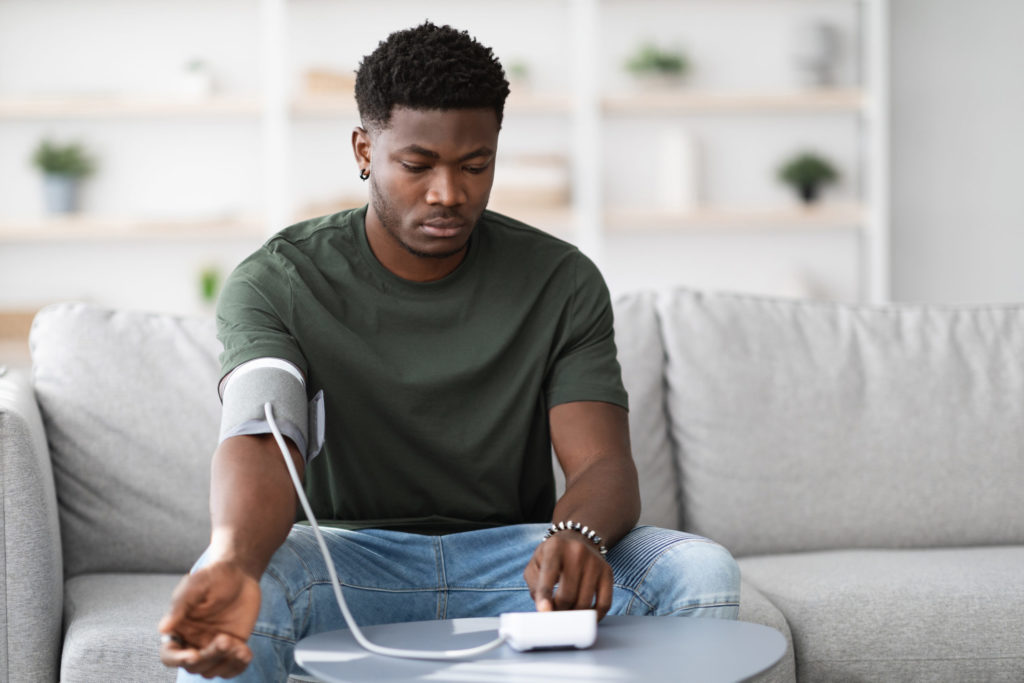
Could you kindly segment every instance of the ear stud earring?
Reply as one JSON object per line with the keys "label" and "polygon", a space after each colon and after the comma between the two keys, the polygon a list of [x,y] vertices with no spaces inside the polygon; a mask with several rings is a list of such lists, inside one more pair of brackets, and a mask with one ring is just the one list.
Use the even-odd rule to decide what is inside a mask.
{"label": "ear stud earring", "polygon": [[368,168],[364,168],[366,169],[361,169],[360,172],[359,176],[361,180],[366,180],[370,177],[370,172]]}

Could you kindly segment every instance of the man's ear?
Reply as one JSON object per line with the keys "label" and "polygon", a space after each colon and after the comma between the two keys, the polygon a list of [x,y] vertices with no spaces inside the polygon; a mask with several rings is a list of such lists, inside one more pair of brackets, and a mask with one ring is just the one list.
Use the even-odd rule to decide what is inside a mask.
{"label": "man's ear", "polygon": [[353,129],[352,136],[352,145],[355,158],[357,164],[360,169],[369,169],[371,164],[371,153],[372,143],[370,133],[360,125]]}

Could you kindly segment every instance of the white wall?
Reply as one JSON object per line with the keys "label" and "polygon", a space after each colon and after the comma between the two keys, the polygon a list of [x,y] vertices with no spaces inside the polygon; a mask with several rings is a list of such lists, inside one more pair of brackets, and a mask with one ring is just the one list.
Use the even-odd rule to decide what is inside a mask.
{"label": "white wall", "polygon": [[1024,300],[1024,48],[1024,3],[1019,0],[894,0],[891,7],[892,199],[892,284],[894,300],[942,302],[992,302]]}
{"label": "white wall", "polygon": [[[225,93],[257,95],[262,82],[258,34],[259,3],[255,0],[182,0],[170,4],[124,0],[0,0],[0,96],[88,93],[153,94],[174,92],[185,60],[198,55],[212,62]],[[33,219],[42,214],[38,175],[25,163],[35,142],[46,132],[83,140],[101,156],[101,171],[86,184],[85,206],[96,215],[170,219],[259,214],[263,203],[259,118],[242,115],[223,118],[106,118],[98,120],[0,121],[0,219]],[[780,159],[808,145],[820,148],[838,163],[844,179],[828,192],[831,199],[853,201],[861,194],[856,145],[857,115],[738,115],[727,117],[640,115],[609,117],[601,146],[607,200],[620,206],[646,206],[656,202],[657,153],[664,129],[684,127],[696,137],[702,162],[699,184],[707,201],[741,209],[794,201],[774,177]],[[840,85],[857,83],[857,4],[848,0],[601,0],[602,88],[630,87],[621,62],[643,37],[678,43],[694,56],[694,88],[778,91],[796,84],[791,45],[794,31],[811,17],[824,18],[840,26],[845,38]],[[681,233],[640,229],[608,236],[602,261],[613,291],[681,285],[841,299],[857,299],[856,236],[850,231],[807,233],[770,230],[758,235],[735,230]],[[289,1],[289,85],[298,92],[303,71],[313,65],[349,70],[389,32],[429,18],[469,29],[504,59],[528,61],[538,91],[564,93],[571,89],[568,48],[569,3],[550,0],[489,0],[486,4],[467,1],[293,0]],[[104,303],[188,311],[200,306],[195,294],[198,268],[212,261],[230,268],[250,246],[247,241],[173,244],[110,243],[104,244],[0,244],[0,307],[30,308],[55,299],[87,298]],[[338,119],[296,118],[290,131],[291,156],[286,173],[297,209],[361,188],[348,144],[351,122]],[[502,135],[503,152],[567,151],[571,135],[565,115],[510,114]],[[41,36],[60,49],[39,50]]]}

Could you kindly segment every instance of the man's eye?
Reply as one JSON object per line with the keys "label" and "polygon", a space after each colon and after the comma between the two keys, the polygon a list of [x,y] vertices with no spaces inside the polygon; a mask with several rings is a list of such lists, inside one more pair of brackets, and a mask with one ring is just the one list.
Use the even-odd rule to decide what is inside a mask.
{"label": "man's eye", "polygon": [[479,174],[483,173],[487,170],[489,165],[484,165],[482,166],[469,166],[465,167],[466,171],[473,174]]}
{"label": "man's eye", "polygon": [[428,169],[428,167],[419,165],[412,164],[405,162],[401,162],[402,167],[409,172],[418,173],[422,172]]}

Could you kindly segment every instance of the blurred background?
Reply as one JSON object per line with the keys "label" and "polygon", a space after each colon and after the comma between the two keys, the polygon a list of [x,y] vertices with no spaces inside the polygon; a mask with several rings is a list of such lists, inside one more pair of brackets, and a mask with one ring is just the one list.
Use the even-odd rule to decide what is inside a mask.
{"label": "blurred background", "polygon": [[27,363],[26,336],[33,312],[54,301],[80,300],[121,307],[209,316],[223,277],[274,232],[297,221],[366,202],[349,142],[357,120],[352,90],[357,63],[389,33],[428,20],[466,29],[498,54],[512,80],[491,206],[577,244],[599,264],[613,293],[681,286],[849,302],[1004,302],[1024,300],[1024,192],[1020,191],[1024,103],[1024,3],[1012,0],[373,0],[0,0],[0,363]]}

